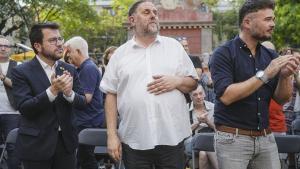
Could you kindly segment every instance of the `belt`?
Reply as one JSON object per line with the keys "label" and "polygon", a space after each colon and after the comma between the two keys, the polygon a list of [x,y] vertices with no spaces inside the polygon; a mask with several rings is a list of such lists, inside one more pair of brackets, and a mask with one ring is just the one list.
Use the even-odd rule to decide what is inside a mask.
{"label": "belt", "polygon": [[222,125],[218,125],[217,124],[216,129],[219,131],[235,134],[239,135],[243,135],[255,137],[260,136],[267,136],[265,135],[269,134],[273,132],[269,129],[264,129],[259,131],[257,130],[248,130],[236,128],[226,126]]}

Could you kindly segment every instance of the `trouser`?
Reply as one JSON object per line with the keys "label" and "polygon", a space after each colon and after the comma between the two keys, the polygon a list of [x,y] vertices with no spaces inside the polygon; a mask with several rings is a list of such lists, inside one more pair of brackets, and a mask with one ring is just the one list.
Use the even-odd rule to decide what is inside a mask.
{"label": "trouser", "polygon": [[146,150],[136,150],[131,148],[126,144],[122,143],[122,150],[123,152],[122,157],[126,169],[153,169],[154,165],[156,169],[183,169],[184,167],[184,146],[182,141],[178,145],[174,146],[161,145],[155,146],[155,148],[154,149]]}
{"label": "trouser", "polygon": [[[0,130],[2,138],[2,143],[4,143],[7,136],[10,131],[16,128],[18,128],[19,124],[20,116],[19,114],[0,114]],[[19,169],[20,167],[20,161],[18,157],[17,158],[17,153],[15,148],[15,144],[10,144],[12,143],[6,145],[8,146],[6,148],[7,152],[7,163],[8,169]]]}
{"label": "trouser", "polygon": [[41,161],[35,161],[25,160],[21,161],[23,162],[24,169],[74,169],[75,167],[75,152],[71,152],[67,151],[66,147],[65,147],[61,132],[59,132],[57,142],[55,149],[55,153],[54,154],[50,159]]}
{"label": "trouser", "polygon": [[251,137],[253,136],[238,135],[230,133],[218,131],[215,134],[215,146],[217,157],[219,169],[276,169],[280,169],[280,164],[277,146],[275,140],[274,136],[272,133],[265,136]]}

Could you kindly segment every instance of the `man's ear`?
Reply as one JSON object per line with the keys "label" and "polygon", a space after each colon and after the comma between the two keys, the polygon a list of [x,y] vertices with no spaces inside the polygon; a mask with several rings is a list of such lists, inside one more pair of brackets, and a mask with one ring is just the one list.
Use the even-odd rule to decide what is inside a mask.
{"label": "man's ear", "polygon": [[82,52],[78,49],[76,49],[77,53],[80,55],[82,55]]}
{"label": "man's ear", "polygon": [[42,45],[39,43],[34,43],[34,47],[38,52],[39,54],[42,50]]}

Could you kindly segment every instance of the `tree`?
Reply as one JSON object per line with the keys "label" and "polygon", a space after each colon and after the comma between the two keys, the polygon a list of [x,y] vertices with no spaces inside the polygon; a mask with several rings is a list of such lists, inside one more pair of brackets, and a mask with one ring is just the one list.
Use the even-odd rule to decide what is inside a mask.
{"label": "tree", "polygon": [[49,18],[60,15],[58,14],[64,6],[65,2],[64,0],[8,0],[0,0],[1,5],[0,8],[0,34],[5,36],[10,35],[14,32],[22,28],[25,32],[24,26],[28,30],[34,22],[46,22]]}
{"label": "tree", "polygon": [[299,14],[300,8],[300,3],[295,0],[277,0],[276,3],[275,14],[276,18],[276,22],[275,31],[273,37],[273,39],[277,48],[279,49],[286,46],[296,47],[300,48],[300,12]]}

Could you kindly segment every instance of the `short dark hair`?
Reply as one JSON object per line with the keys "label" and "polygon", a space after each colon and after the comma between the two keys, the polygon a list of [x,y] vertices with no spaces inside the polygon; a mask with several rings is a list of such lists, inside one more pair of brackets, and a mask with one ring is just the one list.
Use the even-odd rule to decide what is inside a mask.
{"label": "short dark hair", "polygon": [[36,54],[39,52],[35,49],[34,44],[34,43],[38,43],[42,44],[43,40],[43,36],[42,29],[47,29],[45,28],[52,29],[59,29],[59,25],[57,23],[51,22],[48,22],[44,23],[38,23],[33,25],[30,31],[29,36],[30,42],[33,49]]}
{"label": "short dark hair", "polygon": [[247,14],[257,12],[258,10],[267,9],[273,9],[273,11],[275,7],[275,3],[274,0],[246,0],[244,4],[242,6],[239,11],[239,26],[241,27],[243,20]]}
{"label": "short dark hair", "polygon": [[128,12],[128,16],[132,16],[134,14],[141,3],[148,2],[148,0],[141,0],[137,1],[130,6],[132,7],[130,7]]}

